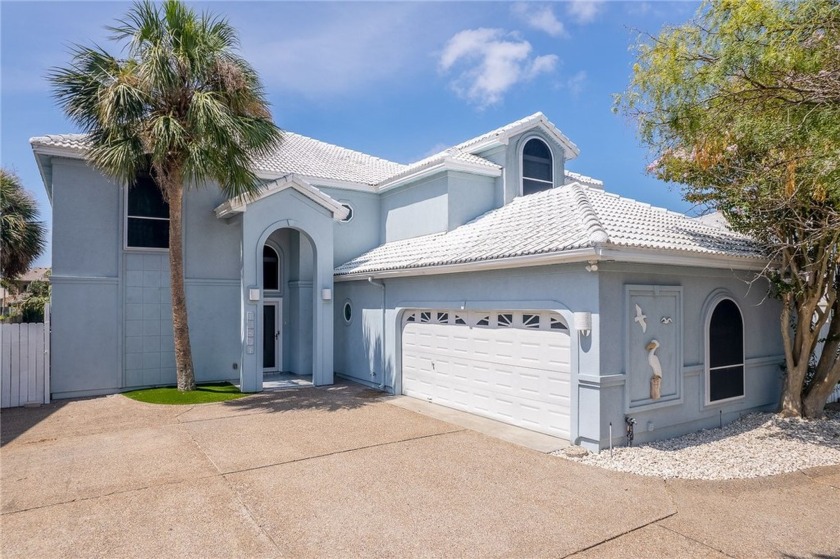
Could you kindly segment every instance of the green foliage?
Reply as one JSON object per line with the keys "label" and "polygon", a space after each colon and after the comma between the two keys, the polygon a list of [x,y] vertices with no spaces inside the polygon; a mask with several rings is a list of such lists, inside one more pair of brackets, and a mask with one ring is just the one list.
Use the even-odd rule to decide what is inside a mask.
{"label": "green foliage", "polygon": [[49,282],[43,281],[33,281],[29,285],[24,293],[25,297],[16,308],[20,314],[22,322],[35,323],[44,321],[45,306],[50,302],[51,287]]}
{"label": "green foliage", "polygon": [[113,41],[121,44],[127,58],[119,58],[98,47],[74,46],[72,64],[65,68],[54,68],[49,75],[57,99],[69,118],[91,136],[92,146],[88,158],[97,168],[129,185],[133,183],[138,172],[152,168],[160,179],[178,178],[178,184],[199,184],[207,179],[215,180],[228,197],[251,194],[259,190],[259,182],[251,170],[253,158],[270,153],[280,141],[281,133],[272,121],[262,87],[254,69],[236,53],[238,39],[235,31],[227,22],[208,13],[198,14],[177,0],[169,0],[159,5],[147,0],[133,5],[124,19],[111,28]]}
{"label": "green foliage", "polygon": [[37,220],[38,214],[36,202],[23,188],[18,177],[14,173],[0,168],[0,248],[0,272],[4,279],[13,279],[25,272],[44,249],[46,240],[46,230],[44,224]]}
{"label": "green foliage", "polygon": [[253,196],[262,186],[252,170],[254,160],[273,152],[281,141],[281,132],[272,121],[264,93],[256,71],[237,53],[238,41],[235,30],[224,20],[207,13],[198,14],[178,0],[166,0],[159,4],[144,0],[133,5],[124,18],[109,28],[124,57],[120,58],[99,47],[74,46],[72,62],[67,68],[54,68],[49,75],[57,99],[67,116],[87,133],[91,144],[86,156],[95,167],[130,187],[140,172],[151,172],[169,206],[169,250],[174,334],[178,385],[183,390],[195,389],[183,275],[182,210],[184,189],[214,181],[226,197]]}
{"label": "green foliage", "polygon": [[[23,298],[13,305],[9,313],[4,319],[14,322],[31,323],[35,323],[44,322],[46,305],[50,303],[51,289],[51,284],[47,281],[36,280],[30,283],[23,292]],[[16,289],[15,284],[9,284],[12,289]]]}
{"label": "green foliage", "polygon": [[[664,29],[657,37],[641,37],[629,89],[617,99],[616,106],[637,119],[641,139],[652,149],[654,160],[647,169],[659,178],[680,184],[685,199],[721,211],[735,230],[751,235],[762,245],[771,264],[764,272],[787,307],[781,323],[786,345],[788,378],[793,380],[791,390],[800,389],[822,328],[831,324],[825,357],[818,362],[816,379],[840,377],[834,334],[840,331],[837,292],[840,279],[840,21],[840,3],[834,0],[714,0],[703,3],[693,21],[678,27]],[[796,316],[792,335],[786,324]]]}
{"label": "green foliage", "polygon": [[142,402],[157,404],[180,405],[186,405],[221,402],[241,398],[248,395],[240,392],[234,385],[226,382],[219,383],[199,384],[195,390],[186,392],[179,391],[176,386],[136,390],[123,393],[126,397]]}

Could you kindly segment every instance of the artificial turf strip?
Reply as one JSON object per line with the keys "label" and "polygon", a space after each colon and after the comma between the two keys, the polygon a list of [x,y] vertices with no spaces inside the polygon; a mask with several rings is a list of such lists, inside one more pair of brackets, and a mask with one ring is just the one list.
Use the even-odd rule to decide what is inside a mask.
{"label": "artificial turf strip", "polygon": [[126,397],[142,402],[156,404],[183,405],[220,402],[240,398],[249,394],[241,393],[237,387],[227,382],[211,383],[198,385],[195,391],[185,392],[179,392],[176,386],[136,390],[123,393]]}

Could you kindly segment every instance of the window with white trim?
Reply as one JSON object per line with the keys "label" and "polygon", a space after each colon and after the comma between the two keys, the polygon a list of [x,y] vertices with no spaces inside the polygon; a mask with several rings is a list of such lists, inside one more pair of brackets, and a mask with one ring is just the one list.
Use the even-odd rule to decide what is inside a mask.
{"label": "window with white trim", "polygon": [[138,176],[134,184],[128,189],[126,209],[126,247],[131,248],[142,248],[165,249],[169,248],[169,205],[164,199],[160,189],[151,175],[145,173]]}
{"label": "window with white trim", "polygon": [[270,246],[264,244],[263,253],[263,289],[276,291],[280,289],[280,259],[278,253]]}
{"label": "window with white trim", "polygon": [[553,161],[550,149],[545,142],[536,138],[532,138],[524,146],[522,158],[522,194],[526,195],[549,189],[553,187]]}
{"label": "window with white trim", "polygon": [[708,404],[743,397],[745,393],[744,370],[744,332],[742,315],[736,303],[730,299],[723,299],[715,306],[708,323],[707,340],[707,394]]}

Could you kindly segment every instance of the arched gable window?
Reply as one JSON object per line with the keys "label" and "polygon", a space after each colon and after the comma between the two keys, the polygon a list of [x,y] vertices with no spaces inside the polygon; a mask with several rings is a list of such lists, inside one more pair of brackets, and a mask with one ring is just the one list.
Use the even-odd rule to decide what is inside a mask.
{"label": "arched gable window", "polygon": [[553,161],[550,149],[544,141],[534,138],[526,142],[523,150],[522,161],[522,194],[526,195],[549,189],[553,187]]}
{"label": "arched gable window", "polygon": [[280,260],[277,252],[271,247],[265,244],[263,251],[263,290],[280,290]]}
{"label": "arched gable window", "polygon": [[730,299],[724,299],[716,304],[708,320],[707,335],[707,373],[706,380],[707,404],[743,397],[745,393],[744,368],[744,329],[742,315],[736,303]]}

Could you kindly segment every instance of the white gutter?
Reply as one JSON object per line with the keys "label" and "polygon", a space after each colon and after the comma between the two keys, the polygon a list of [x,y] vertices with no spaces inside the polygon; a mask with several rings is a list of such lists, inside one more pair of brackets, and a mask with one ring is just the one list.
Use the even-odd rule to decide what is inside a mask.
{"label": "white gutter", "polygon": [[376,271],[364,271],[333,275],[336,282],[365,280],[371,278],[388,278],[409,277],[516,268],[596,261],[606,261],[692,267],[699,267],[732,270],[761,271],[768,262],[762,258],[696,253],[682,255],[664,254],[660,251],[648,250],[597,247],[578,249],[556,253],[508,257],[482,261]]}
{"label": "white gutter", "polygon": [[371,271],[334,275],[334,282],[365,280],[369,278],[388,278],[459,273],[475,271],[516,268],[564,263],[585,262],[599,259],[597,252],[594,248],[585,248],[556,253],[508,257],[490,260],[443,265],[408,268],[403,268],[395,270]]}

